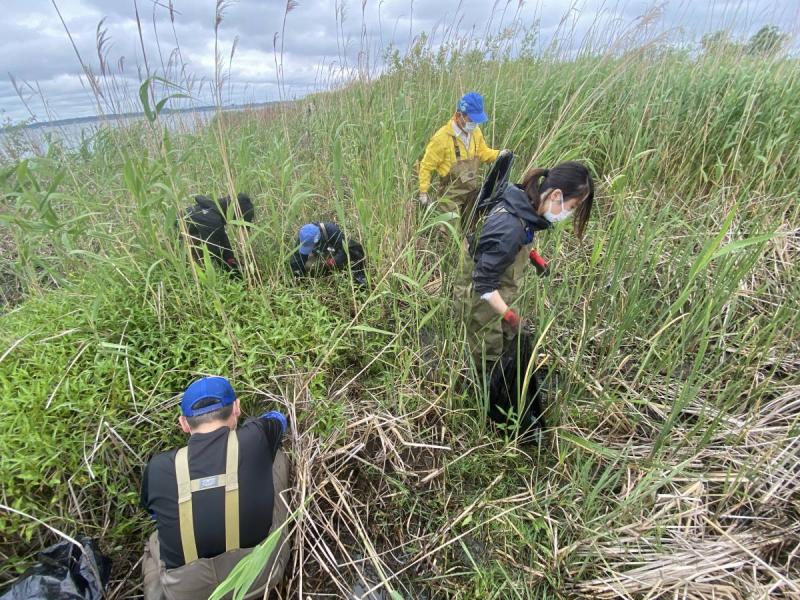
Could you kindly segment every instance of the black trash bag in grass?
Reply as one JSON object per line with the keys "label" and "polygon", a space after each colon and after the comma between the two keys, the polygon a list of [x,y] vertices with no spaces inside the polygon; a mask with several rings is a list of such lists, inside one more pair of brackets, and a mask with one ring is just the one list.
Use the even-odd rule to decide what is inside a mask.
{"label": "black trash bag in grass", "polygon": [[111,560],[101,553],[96,542],[86,536],[78,540],[84,549],[66,540],[57,543],[41,551],[37,558],[38,562],[30,568],[5,592],[0,596],[0,600],[102,600],[104,588],[108,582],[111,570]]}
{"label": "black trash bag in grass", "polygon": [[[508,432],[518,429],[519,439],[524,442],[535,442],[537,438],[536,434],[546,427],[542,404],[542,394],[536,372],[527,373],[529,364],[533,357],[533,346],[532,333],[523,329],[516,338],[507,342],[502,357],[494,364],[490,373],[489,386],[489,418]],[[524,388],[526,374],[528,377],[527,388]],[[525,397],[519,398],[523,392]]]}

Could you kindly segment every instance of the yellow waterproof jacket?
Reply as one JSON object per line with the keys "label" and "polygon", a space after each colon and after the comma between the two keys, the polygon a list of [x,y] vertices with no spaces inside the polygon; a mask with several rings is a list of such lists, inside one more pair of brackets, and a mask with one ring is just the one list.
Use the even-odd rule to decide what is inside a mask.
{"label": "yellow waterproof jacket", "polygon": [[456,156],[454,146],[454,138],[459,147],[462,160],[477,157],[483,162],[495,162],[500,151],[489,148],[479,126],[470,135],[470,147],[466,148],[461,140],[456,138],[450,121],[435,133],[429,142],[419,168],[419,193],[428,193],[432,174],[435,170],[440,177],[444,177],[449,173],[456,161]]}

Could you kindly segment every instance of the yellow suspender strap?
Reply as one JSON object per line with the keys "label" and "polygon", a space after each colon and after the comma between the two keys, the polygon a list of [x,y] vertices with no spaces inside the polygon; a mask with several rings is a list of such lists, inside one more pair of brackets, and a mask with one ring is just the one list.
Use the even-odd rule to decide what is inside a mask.
{"label": "yellow suspender strap", "polygon": [[192,504],[192,493],[188,462],[188,447],[183,447],[176,453],[175,464],[178,494],[179,523],[184,562],[187,564],[198,559],[194,530]]}
{"label": "yellow suspender strap", "polygon": [[461,154],[460,150],[456,136],[453,136],[453,142],[456,160],[457,162],[461,160]]}
{"label": "yellow suspender strap", "polygon": [[226,471],[224,475],[192,480],[190,478],[188,459],[188,446],[178,450],[175,461],[176,477],[178,488],[178,502],[180,534],[185,563],[187,564],[198,559],[193,520],[192,493],[225,485],[225,527],[226,551],[240,549],[239,514],[238,468],[239,447],[236,433],[233,429],[229,434],[226,456]]}
{"label": "yellow suspender strap", "polygon": [[240,549],[239,510],[238,469],[239,446],[235,429],[230,431],[228,439],[226,458],[225,489],[225,525],[226,551]]}

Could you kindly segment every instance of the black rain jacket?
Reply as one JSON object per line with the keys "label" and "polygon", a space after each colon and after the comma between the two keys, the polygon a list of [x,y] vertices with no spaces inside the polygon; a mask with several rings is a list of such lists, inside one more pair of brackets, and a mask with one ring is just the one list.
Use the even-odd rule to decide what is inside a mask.
{"label": "black rain jacket", "polygon": [[238,265],[229,239],[225,230],[226,220],[226,215],[230,201],[229,197],[223,197],[217,202],[207,196],[197,195],[195,199],[195,204],[187,208],[184,216],[188,233],[191,239],[193,257],[201,263],[203,254],[201,244],[206,245],[214,262],[229,271],[238,271]]}
{"label": "black rain jacket", "polygon": [[482,227],[469,243],[469,250],[475,264],[472,278],[474,291],[480,295],[492,292],[499,288],[501,275],[514,261],[521,248],[533,240],[533,232],[550,228],[551,224],[545,219],[534,212],[527,195],[523,189],[517,185],[502,181],[493,196],[496,201],[486,216]]}
{"label": "black rain jacket", "polygon": [[[328,222],[324,223],[316,223],[321,231],[320,238],[312,253],[323,261],[330,258],[334,260],[336,269],[342,269],[348,262],[348,252],[350,257],[351,268],[356,275],[363,274],[365,258],[363,248],[360,243],[353,240],[348,240],[337,224]],[[303,276],[307,275],[305,263],[307,259],[297,250],[290,259],[290,267],[295,276]]]}

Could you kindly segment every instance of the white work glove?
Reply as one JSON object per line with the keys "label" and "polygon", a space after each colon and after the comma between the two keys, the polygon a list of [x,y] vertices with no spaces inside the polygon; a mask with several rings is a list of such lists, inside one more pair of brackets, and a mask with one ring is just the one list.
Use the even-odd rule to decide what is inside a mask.
{"label": "white work glove", "polygon": [[503,149],[499,152],[498,157],[498,159],[506,156],[512,154],[510,150],[508,149]]}
{"label": "white work glove", "polygon": [[418,201],[421,206],[423,207],[427,207],[429,203],[428,193],[420,193],[418,197]]}

